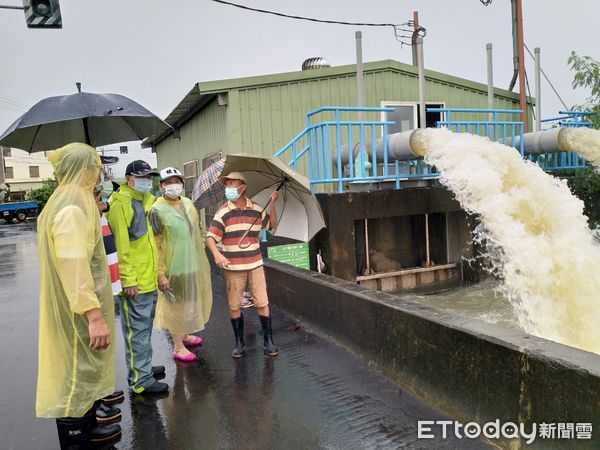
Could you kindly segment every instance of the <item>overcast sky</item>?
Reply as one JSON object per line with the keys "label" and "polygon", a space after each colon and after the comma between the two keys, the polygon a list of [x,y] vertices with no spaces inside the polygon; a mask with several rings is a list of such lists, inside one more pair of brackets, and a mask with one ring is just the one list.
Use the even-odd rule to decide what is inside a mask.
{"label": "overcast sky", "polygon": [[[75,81],[81,81],[85,91],[118,93],[131,97],[164,119],[196,82],[299,70],[303,59],[323,55],[333,66],[355,63],[354,31],[361,29],[363,33],[363,57],[366,62],[390,58],[411,64],[411,49],[396,42],[391,29],[320,24],[288,19],[246,11],[205,0],[160,1],[156,0],[60,0],[63,22],[63,30],[34,30],[26,28],[23,11],[0,10],[0,132],[5,129],[30,106],[44,97],[75,93]],[[411,19],[414,9],[419,11],[421,25],[428,29],[425,41],[425,63],[427,68],[486,83],[485,43],[490,42],[494,45],[494,85],[507,88],[513,73],[510,0],[494,0],[487,8],[477,0],[260,0],[231,0],[237,3],[291,14],[346,21],[403,23]],[[572,76],[566,61],[571,50],[600,59],[597,35],[600,24],[600,0],[524,0],[524,32],[526,46],[542,48],[542,66],[569,107],[584,101],[588,92],[571,89]],[[542,103],[545,117],[555,115],[562,106],[547,84],[543,82]],[[532,59],[526,56],[531,89],[534,94]],[[19,0],[0,0],[0,4],[21,5]],[[137,144],[132,144],[133,157],[142,155]]]}

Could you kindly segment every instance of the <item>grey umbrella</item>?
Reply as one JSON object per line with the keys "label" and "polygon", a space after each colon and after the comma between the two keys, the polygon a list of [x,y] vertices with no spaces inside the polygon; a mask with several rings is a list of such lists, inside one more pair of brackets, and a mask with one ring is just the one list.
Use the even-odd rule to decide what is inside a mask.
{"label": "grey umbrella", "polygon": [[116,94],[103,94],[80,92],[71,95],[52,97],[41,100],[14,122],[0,137],[0,145],[22,149],[31,152],[51,150],[73,142],[83,142],[95,147],[115,143],[138,140],[159,134],[170,126],[145,108],[129,98]]}

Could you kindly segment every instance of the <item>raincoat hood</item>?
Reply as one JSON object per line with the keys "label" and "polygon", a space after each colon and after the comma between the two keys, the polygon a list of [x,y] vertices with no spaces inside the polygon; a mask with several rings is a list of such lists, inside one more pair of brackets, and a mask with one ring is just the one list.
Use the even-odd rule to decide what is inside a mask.
{"label": "raincoat hood", "polygon": [[60,186],[71,184],[77,185],[86,190],[91,192],[96,185],[101,166],[101,161],[99,156],[94,148],[88,145],[81,143],[72,143],[48,153],[48,158],[54,169],[55,176]]}

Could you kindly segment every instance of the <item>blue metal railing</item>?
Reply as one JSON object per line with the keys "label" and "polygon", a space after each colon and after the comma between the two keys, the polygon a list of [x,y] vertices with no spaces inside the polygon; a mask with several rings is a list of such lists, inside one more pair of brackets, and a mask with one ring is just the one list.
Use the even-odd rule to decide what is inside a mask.
{"label": "blue metal railing", "polygon": [[[516,115],[520,117],[522,110],[471,109],[456,108],[428,108],[427,112],[438,112],[442,113],[442,119],[436,123],[438,128],[445,127],[454,132],[459,132],[475,134],[485,136],[492,140],[511,146],[517,135],[522,138],[523,134],[523,122],[519,120],[511,120],[506,116],[511,115]],[[523,156],[523,139],[519,139],[521,143],[519,150]],[[464,119],[465,115],[475,116],[475,119]],[[484,114],[484,118],[477,117]]]}
{"label": "blue metal railing", "polygon": [[[401,181],[415,179],[431,179],[439,176],[435,169],[421,159],[388,162],[388,127],[396,123],[383,120],[357,120],[352,116],[358,113],[366,114],[393,112],[392,108],[323,107],[306,113],[306,128],[276,153],[276,157],[290,156],[288,164],[296,170],[307,173],[312,190],[317,186],[336,185],[338,191],[342,193],[347,183],[380,182],[384,181],[393,182],[398,190],[401,186]],[[522,110],[465,109],[461,108],[428,108],[427,112],[439,112],[442,119],[437,122],[437,128],[446,127],[455,132],[465,132],[484,136],[507,145],[512,145],[518,135],[521,139],[519,150],[522,156],[537,163],[546,170],[564,170],[585,167],[585,161],[574,152],[563,152],[558,154],[524,155],[523,142],[523,124],[520,120]],[[560,126],[592,126],[587,117],[594,113],[574,111],[560,112],[561,117],[543,120],[544,123],[554,122]],[[379,156],[376,150],[379,143],[380,149]]]}
{"label": "blue metal railing", "polygon": [[[401,162],[388,160],[387,143],[388,127],[396,122],[381,120],[359,120],[342,118],[342,115],[365,114],[392,112],[394,108],[358,107],[321,107],[306,114],[306,128],[274,155],[281,158],[285,153],[290,155],[289,165],[298,171],[300,160],[306,155],[306,169],[311,186],[335,184],[339,192],[343,191],[346,184],[391,181],[399,188],[402,180],[432,178],[439,176],[431,167],[420,160]],[[377,147],[378,143],[383,149],[378,157]]]}

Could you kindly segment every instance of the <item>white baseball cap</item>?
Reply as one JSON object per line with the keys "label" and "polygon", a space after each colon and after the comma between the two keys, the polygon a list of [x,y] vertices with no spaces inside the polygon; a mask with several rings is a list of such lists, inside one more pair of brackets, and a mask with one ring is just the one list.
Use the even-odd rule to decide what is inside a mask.
{"label": "white baseball cap", "polygon": [[182,174],[177,168],[173,167],[169,167],[162,169],[160,172],[160,181],[162,182],[168,179],[173,177],[177,177],[181,179],[182,183],[184,180],[184,178]]}

